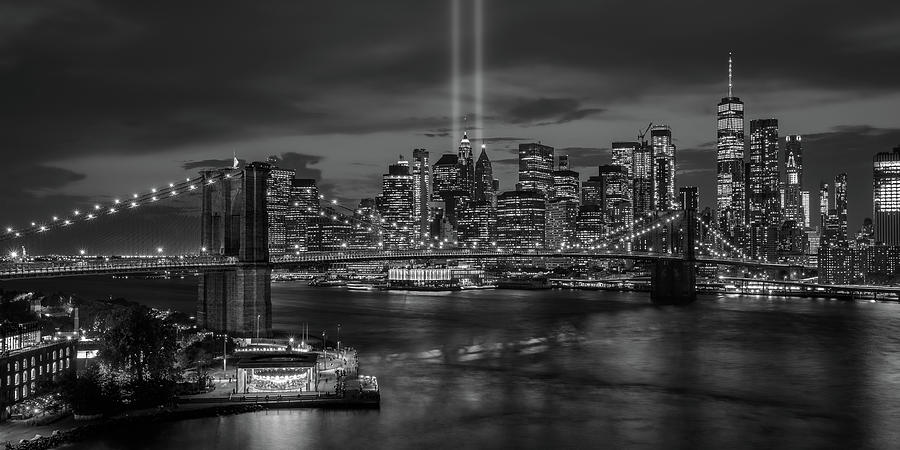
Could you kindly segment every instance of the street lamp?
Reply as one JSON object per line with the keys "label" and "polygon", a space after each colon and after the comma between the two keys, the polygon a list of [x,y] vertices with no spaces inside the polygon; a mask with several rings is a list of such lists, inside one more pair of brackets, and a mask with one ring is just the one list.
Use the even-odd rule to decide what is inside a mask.
{"label": "street lamp", "polygon": [[339,322],[337,325],[337,352],[340,352],[340,347],[341,339],[340,337],[341,325]]}
{"label": "street lamp", "polygon": [[259,313],[257,316],[257,329],[256,338],[259,339],[260,329],[260,319],[261,315]]}

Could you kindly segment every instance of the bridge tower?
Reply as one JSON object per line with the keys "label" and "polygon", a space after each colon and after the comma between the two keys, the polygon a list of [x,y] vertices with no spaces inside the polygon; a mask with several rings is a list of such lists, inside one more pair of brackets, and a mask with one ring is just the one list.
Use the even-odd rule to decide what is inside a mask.
{"label": "bridge tower", "polygon": [[200,277],[198,293],[197,318],[198,327],[235,336],[252,337],[269,337],[271,333],[271,266],[269,261],[266,201],[266,182],[270,168],[269,164],[256,162],[245,165],[242,174],[233,174],[233,168],[202,171],[203,181],[201,215],[201,249],[205,254],[237,258],[238,265],[233,268],[205,270]]}
{"label": "bridge tower", "polygon": [[[655,262],[651,278],[651,300],[654,304],[667,305],[683,305],[691,303],[696,300],[696,254],[695,250],[697,229],[696,210],[687,207],[683,212],[681,227],[683,231],[683,237],[680,241],[683,259],[669,260],[660,259]],[[673,234],[676,227],[672,226]]]}

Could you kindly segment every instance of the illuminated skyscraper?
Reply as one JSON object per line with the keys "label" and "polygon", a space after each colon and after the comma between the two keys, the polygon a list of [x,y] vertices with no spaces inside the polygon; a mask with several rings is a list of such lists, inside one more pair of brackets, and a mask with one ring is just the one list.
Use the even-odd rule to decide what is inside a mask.
{"label": "illuminated skyscraper", "polygon": [[752,257],[772,261],[776,258],[777,243],[781,222],[781,210],[779,188],[778,152],[779,147],[777,119],[760,119],[751,121],[750,152],[750,183],[749,204],[750,218],[750,245]]}
{"label": "illuminated skyscraper", "polygon": [[519,144],[519,172],[518,170],[519,182],[517,185],[517,190],[536,190],[540,192],[545,196],[549,193],[553,185],[554,151],[553,147],[548,146],[537,143]]}
{"label": "illuminated skyscraper", "polygon": [[459,167],[458,163],[459,159],[457,154],[444,153],[434,165],[432,169],[432,175],[433,179],[432,188],[432,201],[443,201],[444,196],[451,192],[457,191],[461,190]]}
{"label": "illuminated skyscraper", "polygon": [[784,215],[785,220],[793,220],[798,224],[803,225],[806,221],[806,217],[803,209],[802,196],[803,167],[802,148],[801,144],[802,138],[798,135],[788,135],[785,140],[785,149],[784,158],[785,170],[784,199],[783,203]]}
{"label": "illuminated skyscraper", "polygon": [[824,182],[820,184],[819,198],[820,202],[819,208],[820,222],[820,231],[824,230],[827,223],[827,218],[829,211],[829,185]]}
{"label": "illuminated skyscraper", "polygon": [[538,249],[544,247],[546,206],[543,193],[535,189],[504,192],[497,197],[497,244],[502,248],[525,249]]}
{"label": "illuminated skyscraper", "polygon": [[699,207],[699,194],[697,186],[684,186],[679,188],[679,192],[680,202],[683,210],[690,210],[697,211]]}
{"label": "illuminated skyscraper", "polygon": [[475,164],[475,182],[474,197],[475,201],[489,201],[490,194],[493,194],[493,180],[492,165],[486,153],[486,149],[483,144],[481,148],[481,153]]}
{"label": "illuminated skyscraper", "polygon": [[728,95],[721,99],[717,107],[717,177],[716,200],[716,217],[719,229],[735,242],[741,241],[744,232],[746,199],[744,164],[744,138],[744,103],[737,97],[733,96],[732,69],[732,58],[729,54]]}
{"label": "illuminated skyscraper", "polygon": [[835,177],[834,186],[834,208],[837,216],[838,226],[838,239],[842,241],[846,241],[848,237],[847,227],[848,227],[847,216],[848,212],[847,189],[847,173],[840,173]]}
{"label": "illuminated skyscraper", "polygon": [[646,141],[642,141],[639,146],[635,149],[633,156],[633,196],[634,214],[638,215],[654,210],[653,173],[653,150]]}
{"label": "illuminated skyscraper", "polygon": [[414,200],[413,211],[413,220],[419,238],[424,233],[428,231],[429,221],[428,204],[431,199],[432,177],[428,151],[424,149],[414,149],[411,171],[414,180],[413,189]]}
{"label": "illuminated skyscraper", "polygon": [[804,228],[808,229],[812,228],[811,208],[810,197],[810,191],[806,190],[801,190],[801,202],[803,214],[803,224]]}
{"label": "illuminated skyscraper", "polygon": [[676,160],[675,155],[676,148],[672,141],[672,133],[670,127],[666,125],[655,126],[650,130],[651,136],[651,144],[653,151],[653,190],[656,210],[676,210],[675,171]]}
{"label": "illuminated skyscraper", "polygon": [[[284,169],[278,168],[273,165],[266,182],[266,201],[268,228],[269,252],[270,256],[281,256],[287,253],[286,236],[286,220],[291,192],[291,184],[295,174],[294,169]],[[269,161],[276,162],[273,158]]]}
{"label": "illuminated skyscraper", "polygon": [[385,221],[385,227],[393,231],[384,235],[384,241],[385,248],[408,248],[410,244],[410,238],[413,234],[414,214],[413,210],[414,200],[414,179],[410,172],[409,162],[401,156],[397,163],[389,166],[389,172],[383,175],[382,194],[379,206],[381,216]]}
{"label": "illuminated skyscraper", "polygon": [[612,142],[612,165],[621,167],[625,170],[627,187],[625,194],[627,201],[634,202],[634,157],[640,146],[639,142]]}
{"label": "illuminated skyscraper", "polygon": [[320,205],[319,191],[314,179],[292,179],[291,184],[291,191],[286,216],[286,252],[291,253],[309,251],[308,240],[308,232],[312,219],[318,216]]}
{"label": "illuminated skyscraper", "polygon": [[892,152],[882,152],[875,155],[873,161],[874,166],[873,175],[873,200],[875,240],[889,246],[895,246],[900,245],[900,146],[894,148]]}
{"label": "illuminated skyscraper", "polygon": [[750,154],[750,203],[751,221],[762,222],[773,222],[778,220],[780,216],[780,211],[778,185],[779,176],[778,161],[778,119],[759,119],[751,121]]}
{"label": "illuminated skyscraper", "polygon": [[459,189],[468,192],[470,198],[474,197],[475,182],[473,153],[471,143],[465,131],[463,138],[460,141],[458,152]]}

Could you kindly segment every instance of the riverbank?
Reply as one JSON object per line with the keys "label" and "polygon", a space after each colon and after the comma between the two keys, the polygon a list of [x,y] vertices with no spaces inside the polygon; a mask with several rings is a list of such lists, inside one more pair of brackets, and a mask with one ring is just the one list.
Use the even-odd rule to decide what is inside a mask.
{"label": "riverbank", "polygon": [[[230,404],[212,405],[206,404],[151,410],[134,411],[124,415],[93,421],[67,429],[50,431],[49,434],[41,434],[40,431],[47,433],[46,426],[27,429],[32,433],[30,438],[21,435],[27,430],[18,430],[18,439],[12,440],[13,436],[3,436],[8,433],[0,433],[0,442],[5,443],[6,449],[21,450],[41,450],[55,448],[65,444],[96,436],[123,427],[167,422],[254,412],[269,409],[265,404]],[[73,421],[67,421],[67,424],[78,424]]]}

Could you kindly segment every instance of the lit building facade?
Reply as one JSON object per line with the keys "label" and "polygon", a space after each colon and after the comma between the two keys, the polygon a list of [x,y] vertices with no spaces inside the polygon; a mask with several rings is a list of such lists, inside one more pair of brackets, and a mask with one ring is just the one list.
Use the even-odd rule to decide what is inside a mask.
{"label": "lit building facade", "polygon": [[518,154],[519,160],[518,181],[517,190],[536,190],[546,196],[553,187],[554,153],[555,148],[537,143],[528,143],[524,144],[520,144]]}
{"label": "lit building facade", "polygon": [[308,230],[311,220],[319,215],[320,207],[320,196],[315,179],[291,179],[291,189],[287,211],[285,216],[286,250],[289,254],[308,251]]}
{"label": "lit building facade", "polygon": [[286,221],[290,202],[292,184],[295,174],[294,169],[283,169],[272,166],[266,181],[266,205],[267,211],[269,252],[270,256],[283,256],[288,252],[287,237],[287,225]]}
{"label": "lit building facade", "polygon": [[0,422],[7,420],[15,413],[16,404],[41,393],[40,389],[43,381],[55,380],[64,373],[74,369],[77,352],[75,346],[76,340],[63,339],[59,340],[41,340],[39,323],[34,322],[25,324],[0,323]]}
{"label": "lit building facade", "polygon": [[781,209],[779,187],[778,148],[779,150],[778,123],[777,119],[759,119],[751,121],[749,191],[750,251],[752,257],[769,261],[776,260],[777,241],[781,223]]}
{"label": "lit building facade", "polygon": [[889,246],[900,246],[900,146],[894,148],[892,152],[882,152],[875,155],[873,161],[873,221],[875,233],[875,240]]}
{"label": "lit building facade", "polygon": [[653,167],[652,171],[654,203],[655,209],[663,211],[676,209],[677,204],[675,187],[676,179],[676,148],[672,140],[672,132],[670,127],[666,125],[659,125],[651,128],[651,144],[653,151]]}
{"label": "lit building facade", "polygon": [[409,248],[412,240],[414,225],[414,179],[409,170],[409,163],[401,156],[397,163],[389,166],[388,173],[383,175],[381,202],[379,206],[381,216],[384,220],[385,227],[393,231],[384,235],[384,247],[388,249],[402,249]]}
{"label": "lit building facade", "polygon": [[785,170],[784,197],[783,201],[784,217],[785,220],[792,220],[800,226],[805,226],[806,218],[802,198],[803,172],[802,137],[798,135],[790,135],[785,138],[784,164]]}
{"label": "lit building facade", "polygon": [[543,192],[536,190],[529,190],[508,191],[497,196],[497,243],[501,248],[520,249],[539,249],[544,247],[546,207]]}
{"label": "lit building facade", "polygon": [[742,241],[746,220],[745,216],[746,202],[745,175],[744,166],[745,152],[744,103],[733,95],[732,82],[732,59],[729,55],[728,95],[717,104],[717,174],[716,197],[716,220],[719,229],[735,243]]}
{"label": "lit building facade", "polygon": [[835,177],[834,184],[834,207],[838,223],[838,231],[837,236],[839,240],[844,241],[848,240],[848,210],[847,187],[847,173],[840,173]]}
{"label": "lit building facade", "polygon": [[476,161],[474,174],[475,178],[474,201],[491,201],[494,193],[493,184],[493,175],[491,162],[486,152],[486,148],[483,144],[481,148],[481,153]]}
{"label": "lit building facade", "polygon": [[411,170],[411,174],[413,177],[413,220],[415,231],[420,237],[428,231],[429,221],[429,203],[431,199],[432,179],[431,168],[429,160],[429,152],[424,149],[414,149]]}
{"label": "lit building facade", "polygon": [[647,142],[642,142],[640,146],[635,149],[633,159],[633,181],[632,192],[634,211],[635,217],[654,210],[653,171],[653,150]]}

